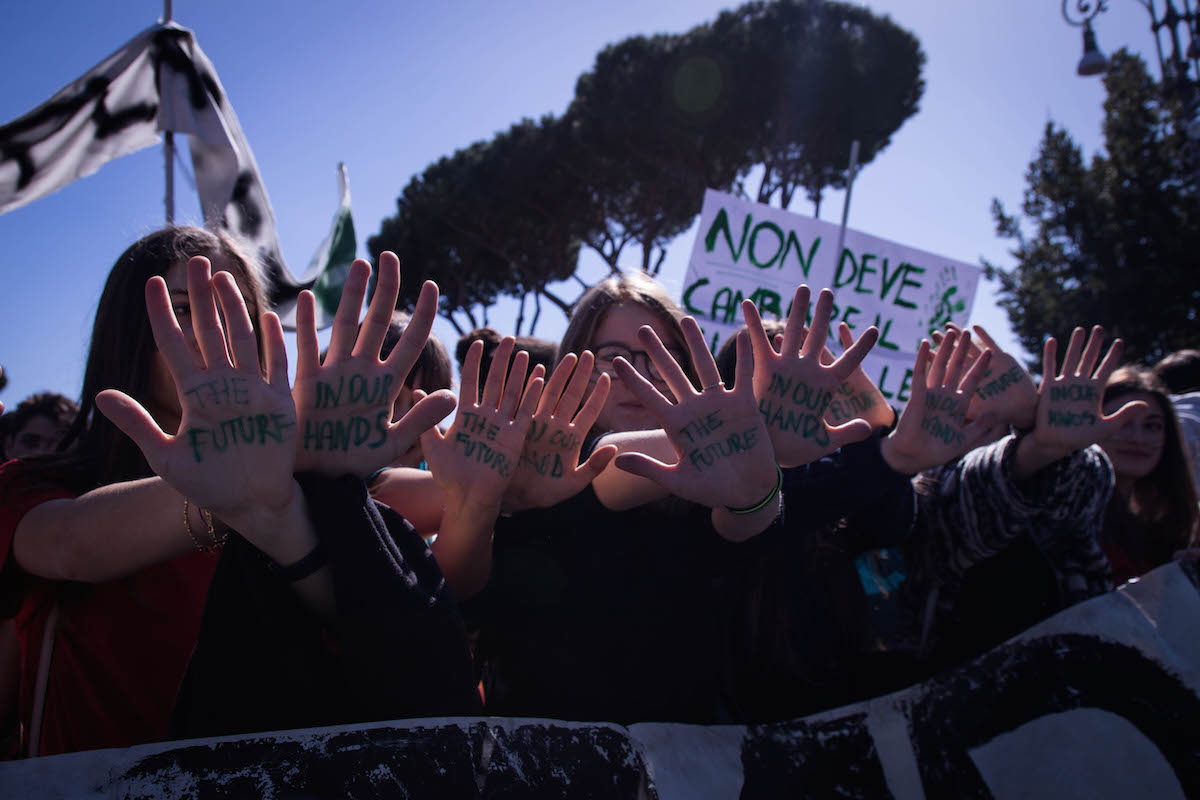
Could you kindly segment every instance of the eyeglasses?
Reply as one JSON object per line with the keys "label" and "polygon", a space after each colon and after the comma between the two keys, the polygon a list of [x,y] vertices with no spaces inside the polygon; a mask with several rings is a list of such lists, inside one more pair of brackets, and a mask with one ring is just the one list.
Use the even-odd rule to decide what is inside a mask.
{"label": "eyeglasses", "polygon": [[[616,376],[614,362],[616,358],[621,357],[631,364],[639,373],[653,381],[665,382],[664,376],[659,372],[649,354],[642,350],[633,350],[620,345],[605,345],[597,348],[594,352],[596,370],[607,373],[611,376]],[[668,348],[668,353],[678,363],[683,364],[683,357],[679,353]]]}

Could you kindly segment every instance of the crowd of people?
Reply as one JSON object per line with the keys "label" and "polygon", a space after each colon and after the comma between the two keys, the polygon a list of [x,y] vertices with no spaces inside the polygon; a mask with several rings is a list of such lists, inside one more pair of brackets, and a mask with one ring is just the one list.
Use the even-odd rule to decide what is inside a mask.
{"label": "crowd of people", "polygon": [[764,320],[747,300],[743,328],[714,358],[699,328],[654,280],[638,272],[604,280],[578,300],[559,344],[474,330],[457,345],[461,379],[455,396],[448,350],[430,334],[439,295],[427,281],[409,315],[395,311],[400,264],[384,252],[364,316],[370,265],[351,266],[326,350],[319,351],[312,294],[298,299],[295,379],[290,381],[281,325],[267,306],[258,265],[226,234],[173,226],[136,241],[114,264],[100,299],[79,404],[57,395],[33,395],[0,418],[0,728],[7,757],[43,755],[164,740],[402,718],[481,714],[613,722],[753,723],[787,719],[898,689],[977,655],[1053,613],[1196,551],[1200,351],[1178,352],[1154,368],[1122,363],[1122,342],[1078,327],[1064,346],[1047,337],[1040,384],[984,331],[947,327],[919,345],[908,402],[898,414],[860,365],[879,335],[838,326],[830,348],[832,292],[797,288],[786,320]]}

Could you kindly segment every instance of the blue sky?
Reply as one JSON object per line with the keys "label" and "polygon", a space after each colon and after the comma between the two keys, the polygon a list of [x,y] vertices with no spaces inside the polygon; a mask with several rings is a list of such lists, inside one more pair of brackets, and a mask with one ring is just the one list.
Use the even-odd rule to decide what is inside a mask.
{"label": "blue sky", "polygon": [[[276,212],[285,258],[299,273],[327,230],[336,202],[335,164],[348,163],[360,254],[408,180],[434,160],[528,117],[562,112],[599,48],[630,35],[683,31],[733,5],[706,0],[395,3],[245,2],[176,0],[174,19],[191,30],[215,66],[252,147]],[[920,110],[893,138],[892,145],[859,175],[850,212],[850,227],[963,261],[1011,264],[1006,242],[996,238],[988,206],[994,196],[1016,210],[1026,169],[1049,119],[1067,128],[1090,155],[1100,146],[1102,83],[1073,73],[1081,52],[1080,32],[1063,23],[1056,0],[1016,0],[982,3],[941,0],[874,0],[865,4],[915,33],[927,54],[926,87]],[[0,218],[0,356],[11,382],[0,398],[10,406],[32,392],[50,389],[77,397],[97,298],[108,270],[124,247],[163,223],[162,150],[152,147],[109,164],[98,173]],[[6,47],[0,49],[0,121],[10,121],[37,106],[160,16],[159,2],[76,3],[6,3],[0,9]],[[1100,46],[1107,53],[1125,45],[1154,61],[1147,14],[1135,0],[1110,0],[1110,10],[1095,23]],[[983,323],[1004,345],[1015,342],[986,282],[977,297],[973,321]],[[675,240],[660,277],[678,295],[694,235],[692,230]],[[200,217],[193,190],[177,171],[177,220],[194,222]],[[557,312],[546,312],[537,334],[557,340],[566,322]],[[822,219],[837,221],[843,197],[831,191],[822,204]],[[499,307],[490,320],[503,333],[511,328],[511,308]],[[452,347],[456,334],[441,322],[434,330]],[[585,255],[583,271],[599,275],[596,261]],[[797,200],[791,210],[811,215],[811,205]],[[627,266],[639,264],[637,251],[630,251]]]}

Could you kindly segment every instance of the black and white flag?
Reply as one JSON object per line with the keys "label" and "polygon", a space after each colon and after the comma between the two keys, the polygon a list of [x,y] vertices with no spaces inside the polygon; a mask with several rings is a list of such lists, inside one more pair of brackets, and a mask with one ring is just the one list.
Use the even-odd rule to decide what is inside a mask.
{"label": "black and white flag", "polygon": [[159,142],[162,130],[187,134],[201,208],[207,227],[227,229],[258,255],[267,272],[271,306],[290,319],[297,293],[320,277],[315,274],[296,279],[283,264],[274,215],[253,155],[212,64],[197,45],[192,32],[171,22],[148,28],[38,108],[0,128],[0,214],[17,209],[98,170],[106,162]]}

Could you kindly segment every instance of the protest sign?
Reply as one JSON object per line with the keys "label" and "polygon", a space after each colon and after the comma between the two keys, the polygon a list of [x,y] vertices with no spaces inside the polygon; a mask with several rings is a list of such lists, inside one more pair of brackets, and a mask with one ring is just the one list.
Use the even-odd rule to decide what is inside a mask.
{"label": "protest sign", "polygon": [[[963,326],[970,316],[981,268],[847,228],[841,256],[836,255],[839,226],[708,189],[680,301],[686,312],[697,319],[713,352],[744,323],[739,306],[744,298],[754,301],[764,318],[786,319],[795,287],[804,282],[816,292],[828,286],[835,294],[834,324],[844,320],[856,337],[873,324],[880,330],[880,339],[863,366],[893,405],[903,406],[909,397],[912,367],[920,341],[950,322]],[[834,333],[832,350],[841,352]]]}

